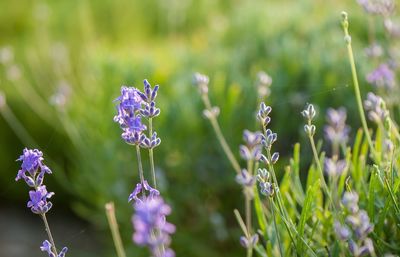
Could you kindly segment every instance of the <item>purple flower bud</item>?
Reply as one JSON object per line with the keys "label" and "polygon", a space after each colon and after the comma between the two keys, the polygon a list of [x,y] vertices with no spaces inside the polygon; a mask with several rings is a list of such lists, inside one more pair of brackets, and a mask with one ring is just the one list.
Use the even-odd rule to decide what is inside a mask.
{"label": "purple flower bud", "polygon": [[257,244],[259,238],[257,233],[248,238],[244,236],[241,236],[240,239],[240,243],[243,247],[247,249],[252,248]]}
{"label": "purple flower bud", "polygon": [[272,154],[271,161],[274,165],[278,160],[279,158],[279,153],[278,152],[275,152]]}
{"label": "purple flower bud", "polygon": [[37,187],[36,191],[29,191],[30,200],[28,202],[26,207],[31,208],[32,212],[36,213],[37,214],[42,214],[48,212],[52,205],[51,202],[47,202],[47,199],[51,198],[54,194],[53,192],[48,193],[45,186],[41,186]]}

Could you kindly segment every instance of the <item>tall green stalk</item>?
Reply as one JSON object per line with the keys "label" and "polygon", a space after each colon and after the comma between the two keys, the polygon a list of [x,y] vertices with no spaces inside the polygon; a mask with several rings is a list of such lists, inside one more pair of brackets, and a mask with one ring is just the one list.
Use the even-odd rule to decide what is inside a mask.
{"label": "tall green stalk", "polygon": [[348,20],[348,15],[346,12],[342,12],[342,26],[344,31],[345,37],[345,43],[346,41],[348,55],[351,68],[353,82],[357,105],[364,132],[366,136],[369,146],[371,153],[375,158],[376,154],[370,134],[368,128],[363,107],[362,102],[360,90],[358,80],[354,57],[351,42],[351,37],[349,34],[348,29],[349,25]]}
{"label": "tall green stalk", "polygon": [[[226,141],[225,137],[224,137],[218,122],[215,116],[214,115],[210,115],[209,119],[216,134],[217,138],[235,171],[239,174],[241,171],[240,165],[239,164],[235,157]],[[202,94],[202,98],[204,105],[205,105],[207,110],[211,112],[212,111],[212,107],[209,98],[207,94]]]}
{"label": "tall green stalk", "polygon": [[[154,165],[153,148],[149,148],[149,152],[150,166],[151,172],[153,183],[154,188],[156,189],[157,187],[156,182],[156,178]],[[153,133],[152,128],[152,119],[150,116],[149,121],[149,138],[151,138]]]}
{"label": "tall green stalk", "polygon": [[114,244],[117,252],[117,256],[120,257],[126,257],[125,251],[122,243],[121,236],[119,230],[118,225],[115,214],[115,210],[114,203],[110,202],[105,205],[106,214],[108,222],[112,235]]}

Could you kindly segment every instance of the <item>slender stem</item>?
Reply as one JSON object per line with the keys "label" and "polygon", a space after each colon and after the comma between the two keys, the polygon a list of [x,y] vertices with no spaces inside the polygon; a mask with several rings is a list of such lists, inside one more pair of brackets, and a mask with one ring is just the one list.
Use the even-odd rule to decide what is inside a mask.
{"label": "slender stem", "polygon": [[[234,156],[231,150],[224,137],[217,120],[216,117],[211,115],[211,117],[209,118],[213,128],[219,141],[221,145],[231,164],[237,173],[239,174],[241,170],[238,162]],[[209,99],[207,94],[202,94],[202,98],[203,102],[205,105],[207,110],[211,111],[212,107]]]}
{"label": "slender stem", "polygon": [[245,191],[244,193],[245,195],[245,209],[246,227],[249,234],[250,236],[251,234],[251,199],[248,192]]}
{"label": "slender stem", "polygon": [[121,236],[119,230],[118,225],[115,214],[114,202],[110,202],[106,204],[105,203],[105,207],[107,219],[109,224],[113,239],[114,244],[117,252],[117,256],[120,257],[126,257],[125,251],[122,243]]}
{"label": "slender stem", "polygon": [[279,231],[277,227],[276,218],[274,208],[272,204],[272,199],[273,198],[269,197],[269,203],[270,201],[271,208],[273,219],[275,230],[276,235],[279,247],[280,255],[282,257],[283,257],[283,252],[281,243],[279,233]]}
{"label": "slender stem", "polygon": [[[156,182],[156,178],[154,165],[153,148],[149,148],[149,155],[150,163],[151,173],[153,181],[153,185],[156,190],[157,187]],[[149,137],[150,139],[153,133],[152,128],[152,118],[149,118]]]}
{"label": "slender stem", "polygon": [[[279,190],[275,190],[275,193],[277,197],[277,201],[280,213],[281,213],[281,216],[287,220],[290,220],[290,225],[293,226],[293,223],[290,218],[288,214],[287,216],[287,211],[283,203],[282,197],[280,192]],[[279,185],[275,174],[274,167],[271,162],[269,162],[268,165],[268,169],[270,170],[274,184],[279,188],[278,185]],[[289,226],[284,222],[286,228],[288,232],[294,246],[296,247],[296,243],[292,234],[292,232]],[[267,157],[270,160],[272,159],[271,154],[271,152],[269,148],[266,149]]]}
{"label": "slender stem", "polygon": [[52,250],[54,254],[55,253],[56,257],[58,255],[55,243],[51,233],[45,213],[41,214],[40,215],[45,225],[45,228],[49,239],[52,246]]}
{"label": "slender stem", "polygon": [[[308,136],[310,141],[311,146],[314,158],[315,161],[320,174],[322,184],[323,188],[329,199],[330,203],[335,211],[336,211],[336,207],[333,202],[332,197],[329,190],[323,174],[323,170],[321,165],[320,162],[316,148],[313,136],[309,134]],[[309,121],[309,126],[311,126],[311,121]]]}
{"label": "slender stem", "polygon": [[342,12],[343,18],[343,20],[342,24],[344,31],[348,54],[350,64],[351,68],[353,82],[356,99],[359,112],[364,132],[366,136],[369,146],[371,152],[374,157],[376,156],[375,149],[374,149],[370,133],[369,132],[362,103],[356,68],[351,42],[351,38],[348,31],[348,20],[347,13]]}
{"label": "slender stem", "polygon": [[138,165],[139,173],[140,180],[142,184],[144,183],[144,179],[142,163],[141,161],[140,146],[138,145],[136,145],[136,149]]}

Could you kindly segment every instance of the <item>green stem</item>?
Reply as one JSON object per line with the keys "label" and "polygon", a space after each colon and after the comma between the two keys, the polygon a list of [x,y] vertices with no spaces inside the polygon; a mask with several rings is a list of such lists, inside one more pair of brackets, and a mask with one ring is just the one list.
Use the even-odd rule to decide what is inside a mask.
{"label": "green stem", "polygon": [[[224,137],[218,122],[215,116],[211,115],[210,120],[212,126],[216,134],[217,138],[235,171],[239,174],[241,171],[240,165],[234,156],[231,150]],[[208,111],[212,111],[212,107],[209,99],[207,94],[202,94],[202,99],[205,106]]]}
{"label": "green stem", "polygon": [[362,103],[356,68],[351,42],[351,38],[348,31],[348,20],[347,13],[343,12],[342,14],[343,18],[342,26],[343,26],[347,48],[349,60],[351,68],[353,82],[356,99],[360,117],[361,119],[362,124],[369,146],[371,152],[374,157],[376,156],[375,150],[373,146],[373,144],[368,128]]}
{"label": "green stem", "polygon": [[[321,166],[318,154],[316,148],[313,136],[309,134],[308,136],[310,141],[311,146],[314,158],[315,161],[320,174],[321,179],[323,188],[329,199],[330,203],[335,211],[336,213],[336,207],[333,202],[332,197],[329,190],[324,177],[323,172],[322,166]],[[307,125],[311,126],[311,121],[307,122],[310,123]]]}
{"label": "green stem", "polygon": [[105,207],[107,219],[109,224],[113,239],[114,244],[117,252],[117,256],[120,257],[126,257],[125,251],[122,242],[118,226],[117,220],[116,220],[114,204],[113,202],[108,202],[110,203],[105,204]]}
{"label": "green stem", "polygon": [[144,180],[143,169],[141,159],[140,150],[140,146],[138,145],[136,145],[136,151],[138,164],[139,174],[140,180],[143,186]]}
{"label": "green stem", "polygon": [[271,197],[269,197],[269,201],[271,206],[271,210],[273,218],[273,219],[275,230],[276,235],[279,247],[280,255],[281,257],[285,256],[283,254],[282,245],[280,240],[279,231],[277,227],[276,218],[274,208],[273,206]]}
{"label": "green stem", "polygon": [[[156,190],[157,187],[156,182],[156,178],[154,165],[153,148],[149,148],[149,155],[150,163],[151,173],[153,181],[153,185]],[[152,130],[152,118],[149,118],[149,138],[153,137],[152,136],[153,131]]]}
{"label": "green stem", "polygon": [[55,243],[51,233],[45,213],[41,213],[43,214],[40,214],[43,221],[44,222],[46,231],[49,239],[52,246],[52,250],[54,254],[55,253],[56,257],[58,255]]}

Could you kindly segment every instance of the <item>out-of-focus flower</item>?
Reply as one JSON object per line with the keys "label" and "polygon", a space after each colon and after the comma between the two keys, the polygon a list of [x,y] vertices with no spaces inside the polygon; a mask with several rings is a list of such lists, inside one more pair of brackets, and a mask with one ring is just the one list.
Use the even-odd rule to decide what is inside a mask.
{"label": "out-of-focus flower", "polygon": [[208,94],[209,77],[203,74],[197,73],[195,73],[193,77],[193,83],[198,89],[201,95],[202,94]]}
{"label": "out-of-focus flower", "polygon": [[328,109],[327,114],[327,119],[328,125],[324,127],[325,137],[333,144],[339,144],[346,143],[348,139],[348,135],[350,130],[350,127],[346,125],[346,117],[347,119],[346,110],[342,107],[336,110],[331,108]]}
{"label": "out-of-focus flower", "polygon": [[5,46],[0,49],[0,63],[6,65],[12,63],[14,60],[14,54],[13,50],[11,46]]}
{"label": "out-of-focus flower", "polygon": [[166,221],[166,216],[170,214],[171,210],[170,206],[165,203],[161,196],[157,196],[152,198],[148,198],[143,201],[139,202],[135,205],[135,213],[132,219],[132,221],[135,231],[133,235],[133,240],[136,244],[149,247],[153,257],[172,257],[176,255],[169,247],[171,240],[171,236],[175,231],[175,226],[172,224]]}
{"label": "out-of-focus flower", "polygon": [[250,236],[250,238],[244,237],[246,236],[241,236],[240,239],[240,243],[244,248],[249,249],[254,247],[257,243],[259,238],[258,234],[253,234],[255,235]]}
{"label": "out-of-focus flower", "polygon": [[376,95],[371,92],[367,93],[367,98],[364,102],[364,106],[365,108],[368,112],[368,116],[371,121],[378,122],[383,122],[387,118],[388,114],[384,100],[380,97]]}
{"label": "out-of-focus flower", "polygon": [[339,176],[344,172],[347,167],[347,165],[346,160],[338,160],[334,158],[326,158],[324,162],[324,169],[325,171],[328,176]]}
{"label": "out-of-focus flower", "polygon": [[384,63],[367,75],[367,81],[375,86],[379,88],[386,88],[390,89],[394,87],[395,83],[395,75],[393,71],[389,66],[388,64]]}
{"label": "out-of-focus flower", "polygon": [[261,133],[257,131],[255,132],[251,132],[247,130],[246,129],[243,133],[243,138],[245,142],[245,145],[241,145],[240,148],[240,153],[241,157],[245,160],[259,160],[261,156],[261,145],[262,135]]}
{"label": "out-of-focus flower", "polygon": [[374,253],[374,247],[372,241],[368,236],[373,230],[373,226],[370,222],[370,220],[366,211],[359,208],[358,203],[359,198],[357,193],[353,192],[347,192],[343,195],[342,202],[345,207],[348,214],[345,220],[346,225],[343,225],[338,222],[335,222],[335,231],[339,239],[343,241],[347,241],[350,252],[355,256],[363,256]]}
{"label": "out-of-focus flower", "polygon": [[364,49],[366,55],[371,58],[375,58],[379,57],[383,55],[383,51],[382,47],[378,44],[377,43],[373,43],[368,47]]}
{"label": "out-of-focus flower", "polygon": [[255,184],[256,178],[252,176],[251,175],[246,169],[242,169],[240,173],[236,175],[236,179],[237,183],[238,183],[243,186],[253,188],[251,187]]}
{"label": "out-of-focus flower", "polygon": [[54,94],[50,97],[49,101],[51,104],[60,108],[62,108],[67,104],[69,97],[71,93],[71,88],[69,84],[65,81],[61,81],[58,86]]}
{"label": "out-of-focus flower", "polygon": [[378,15],[386,16],[390,15],[393,11],[395,7],[395,2],[392,0],[357,0],[357,1],[363,8],[367,13]]}
{"label": "out-of-focus flower", "polygon": [[264,98],[269,96],[271,91],[270,88],[270,87],[272,83],[272,79],[268,74],[263,71],[260,71],[257,75],[257,88],[258,96],[263,99]]}

